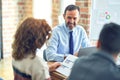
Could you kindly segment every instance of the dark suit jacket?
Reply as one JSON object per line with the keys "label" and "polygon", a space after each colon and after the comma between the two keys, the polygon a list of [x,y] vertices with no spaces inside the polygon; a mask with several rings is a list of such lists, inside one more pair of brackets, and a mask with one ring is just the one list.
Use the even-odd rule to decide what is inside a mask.
{"label": "dark suit jacket", "polygon": [[72,69],[71,73],[68,79],[69,80],[120,80],[120,69],[116,64],[113,59],[112,55],[111,55],[108,53],[101,51],[99,51],[95,53],[88,56],[79,57],[75,62]]}

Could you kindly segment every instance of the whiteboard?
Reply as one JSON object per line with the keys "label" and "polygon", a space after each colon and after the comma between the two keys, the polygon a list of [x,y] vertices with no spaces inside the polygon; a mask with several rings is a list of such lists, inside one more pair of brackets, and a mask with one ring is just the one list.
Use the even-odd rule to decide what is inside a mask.
{"label": "whiteboard", "polygon": [[102,28],[105,23],[114,22],[118,24],[120,24],[120,0],[92,0],[91,16],[90,21],[90,39],[93,40],[98,40],[99,34]]}

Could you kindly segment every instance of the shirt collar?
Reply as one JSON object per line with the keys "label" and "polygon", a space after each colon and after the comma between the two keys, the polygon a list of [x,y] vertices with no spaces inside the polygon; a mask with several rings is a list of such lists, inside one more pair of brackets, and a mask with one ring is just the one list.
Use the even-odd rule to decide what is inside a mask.
{"label": "shirt collar", "polygon": [[68,29],[70,28],[66,26],[66,23],[63,24],[63,25],[66,32],[69,33],[71,31],[73,31],[74,32],[76,27],[75,26],[72,30]]}

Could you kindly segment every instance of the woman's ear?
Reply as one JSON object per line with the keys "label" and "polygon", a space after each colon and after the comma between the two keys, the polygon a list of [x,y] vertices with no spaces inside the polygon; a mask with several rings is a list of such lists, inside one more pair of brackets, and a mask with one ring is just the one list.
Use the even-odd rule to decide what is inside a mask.
{"label": "woman's ear", "polygon": [[97,48],[100,48],[101,47],[101,43],[98,39],[97,46]]}

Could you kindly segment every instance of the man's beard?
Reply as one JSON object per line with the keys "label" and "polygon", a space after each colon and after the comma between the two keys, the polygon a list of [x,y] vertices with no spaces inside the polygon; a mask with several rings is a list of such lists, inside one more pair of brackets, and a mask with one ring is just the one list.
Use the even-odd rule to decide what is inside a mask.
{"label": "man's beard", "polygon": [[73,23],[68,22],[67,24],[67,28],[68,26],[71,30],[72,29],[77,25],[74,23]]}

